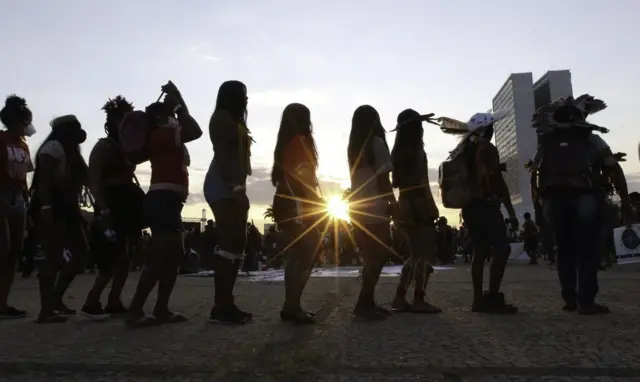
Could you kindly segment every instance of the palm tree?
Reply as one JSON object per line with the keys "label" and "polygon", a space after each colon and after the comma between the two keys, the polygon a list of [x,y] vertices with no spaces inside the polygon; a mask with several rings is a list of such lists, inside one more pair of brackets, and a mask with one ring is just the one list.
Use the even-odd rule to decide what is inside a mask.
{"label": "palm tree", "polygon": [[275,223],[275,219],[272,205],[269,205],[263,214],[263,216],[266,220],[270,220],[271,222]]}

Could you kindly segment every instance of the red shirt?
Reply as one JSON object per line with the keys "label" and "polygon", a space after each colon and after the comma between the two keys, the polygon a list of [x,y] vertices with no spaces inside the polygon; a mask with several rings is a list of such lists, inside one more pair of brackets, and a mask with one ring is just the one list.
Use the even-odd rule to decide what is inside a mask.
{"label": "red shirt", "polygon": [[188,173],[188,155],[185,147],[182,143],[180,137],[180,128],[160,127],[150,133],[149,144],[151,171],[150,189],[170,189],[185,193],[185,198],[188,193],[189,180]]}
{"label": "red shirt", "polygon": [[0,167],[0,184],[4,189],[7,185],[8,188],[20,193],[28,191],[27,180],[27,174],[34,170],[30,155],[29,148],[23,137],[13,135],[6,131],[0,131]]}

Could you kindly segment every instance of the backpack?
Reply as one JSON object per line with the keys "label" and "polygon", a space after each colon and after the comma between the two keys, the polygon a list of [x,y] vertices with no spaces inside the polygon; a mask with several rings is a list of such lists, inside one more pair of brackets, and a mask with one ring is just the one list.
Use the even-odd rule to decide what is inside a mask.
{"label": "backpack", "polygon": [[149,117],[146,112],[138,110],[126,114],[123,119],[119,128],[119,144],[129,161],[136,165],[140,164],[149,160],[149,137],[152,129]]}
{"label": "backpack", "polygon": [[459,209],[464,207],[479,196],[477,187],[474,187],[476,173],[471,167],[471,162],[468,157],[475,151],[475,147],[467,142],[463,146],[460,150],[456,150],[439,166],[439,186],[442,203],[445,208]]}
{"label": "backpack", "polygon": [[558,129],[552,132],[540,135],[538,151],[541,159],[538,164],[538,188],[541,193],[550,192],[566,192],[577,193],[588,192],[594,188],[594,149],[590,139],[592,134],[591,130],[572,128],[567,129]]}

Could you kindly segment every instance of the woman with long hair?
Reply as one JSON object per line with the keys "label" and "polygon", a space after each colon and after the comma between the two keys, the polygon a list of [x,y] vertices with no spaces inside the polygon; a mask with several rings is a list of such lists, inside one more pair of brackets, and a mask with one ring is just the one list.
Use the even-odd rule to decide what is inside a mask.
{"label": "woman with long hair", "polygon": [[374,293],[381,272],[391,253],[390,249],[392,245],[390,225],[390,218],[394,214],[397,205],[391,184],[389,175],[393,168],[384,130],[377,110],[369,105],[362,105],[354,111],[347,151],[351,182],[351,193],[349,197],[350,214],[357,244],[363,250],[364,264],[362,275],[362,287],[354,311],[355,316],[367,319],[385,319],[389,312],[375,304]]}
{"label": "woman with long hair", "polygon": [[31,190],[31,213],[36,229],[41,235],[46,259],[39,266],[39,282],[41,301],[41,309],[38,319],[39,323],[57,323],[66,322],[69,315],[75,315],[76,311],[63,304],[63,296],[86,260],[88,249],[84,224],[79,201],[87,181],[87,166],[80,150],[80,144],[86,140],[86,133],[75,115],[65,115],[54,119],[51,123],[52,131],[37,152],[35,170]]}
{"label": "woman with long hair", "polygon": [[227,81],[220,86],[214,112],[209,123],[209,132],[214,151],[214,156],[204,181],[204,194],[215,218],[218,250],[214,253],[212,264],[215,271],[215,290],[214,305],[210,313],[210,321],[216,323],[245,324],[253,317],[251,313],[240,310],[235,304],[233,292],[239,269],[243,261],[247,237],[246,225],[248,220],[249,202],[246,192],[246,178],[251,175],[251,145],[253,141],[247,126],[247,88],[241,81]]}
{"label": "woman with long hair", "polygon": [[318,182],[316,174],[318,165],[318,156],[313,135],[309,109],[300,103],[288,104],[283,112],[274,153],[274,162],[270,179],[276,188],[273,204],[274,219],[278,227],[286,238],[288,244],[287,255],[288,259],[285,268],[285,302],[280,314],[281,320],[298,324],[315,324],[315,314],[305,311],[301,306],[301,296],[310,276],[320,246],[319,223],[319,215],[322,211],[322,200],[318,193]]}
{"label": "woman with long hair", "polygon": [[[404,264],[392,307],[394,311],[403,312],[426,313],[438,313],[442,310],[425,301],[425,291],[430,275],[434,271],[433,266],[436,262],[436,245],[437,237],[435,221],[439,216],[439,212],[434,200],[429,183],[427,158],[424,148],[423,136],[424,132],[422,124],[424,118],[417,111],[410,109],[406,109],[398,115],[397,121],[398,125],[393,149],[391,154],[393,166],[392,186],[399,189],[399,208],[397,221],[399,228],[405,231],[408,237],[410,249],[410,258]],[[406,292],[413,278],[415,282],[414,294],[412,303],[406,302]]]}
{"label": "woman with long hair", "polygon": [[29,148],[24,138],[35,133],[32,123],[32,113],[28,107],[25,100],[15,95],[11,95],[6,99],[4,107],[0,111],[0,120],[6,129],[0,131],[0,318],[21,318],[26,316],[26,311],[18,309],[8,304],[8,297],[16,272],[16,264],[22,254],[26,228],[26,212],[28,200],[27,174],[33,170]]}
{"label": "woman with long hair", "polygon": [[[121,293],[128,277],[129,263],[142,227],[142,207],[144,193],[135,181],[135,165],[129,161],[120,145],[119,128],[125,114],[133,111],[133,105],[120,95],[110,100],[102,107],[106,114],[105,132],[107,136],[96,143],[89,157],[89,173],[88,180],[95,202],[94,210],[103,234],[107,228],[112,228],[115,233],[115,238],[100,240],[107,245],[96,250],[99,273],[80,313],[92,318],[100,318],[110,314],[123,314],[128,312],[121,300]],[[100,304],[101,295],[111,280],[111,288],[105,308]]]}
{"label": "woman with long hair", "polygon": [[[176,280],[179,266],[184,257],[183,230],[181,212],[188,195],[189,178],[188,169],[190,158],[185,144],[194,141],[202,135],[202,131],[191,115],[179,90],[170,80],[161,90],[166,94],[164,101],[151,104],[145,110],[152,126],[149,138],[149,159],[151,166],[151,175],[150,186],[143,205],[145,220],[149,222],[151,233],[151,255],[140,277],[137,288],[129,308],[128,324],[135,328],[167,323],[181,323],[187,321],[186,317],[170,310],[168,305]],[[144,304],[157,283],[158,293],[152,316],[147,316],[144,311]]]}

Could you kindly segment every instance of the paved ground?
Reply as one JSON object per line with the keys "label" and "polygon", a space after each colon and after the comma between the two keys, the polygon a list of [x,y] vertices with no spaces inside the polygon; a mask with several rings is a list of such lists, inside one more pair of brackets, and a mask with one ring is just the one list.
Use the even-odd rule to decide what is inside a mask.
{"label": "paved ground", "polygon": [[[358,279],[312,279],[306,295],[307,307],[318,311],[319,324],[313,327],[293,327],[279,323],[278,313],[283,294],[282,282],[262,283],[241,282],[237,288],[239,305],[257,315],[254,323],[241,327],[223,327],[206,323],[214,284],[212,278],[181,278],[174,294],[173,307],[191,316],[187,324],[129,331],[118,319],[96,324],[79,318],[62,325],[44,326],[34,324],[32,319],[0,322],[0,381],[336,381],[640,381],[640,330],[637,324],[640,311],[640,266],[630,265],[602,273],[601,297],[615,312],[607,317],[585,317],[561,312],[555,273],[545,266],[512,265],[508,271],[504,293],[522,309],[520,314],[510,317],[485,316],[469,312],[470,297],[469,272],[464,266],[436,274],[429,290],[430,299],[446,311],[440,316],[397,315],[382,323],[354,322],[350,313],[358,291]],[[35,315],[38,302],[35,280],[18,280],[13,297],[15,304],[26,307]],[[78,277],[69,297],[69,305],[79,308],[93,276]],[[382,278],[378,294],[380,302],[388,302],[393,295],[396,278]],[[138,274],[132,274],[126,298],[130,298]]]}

